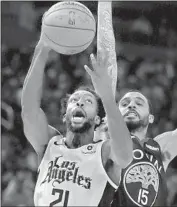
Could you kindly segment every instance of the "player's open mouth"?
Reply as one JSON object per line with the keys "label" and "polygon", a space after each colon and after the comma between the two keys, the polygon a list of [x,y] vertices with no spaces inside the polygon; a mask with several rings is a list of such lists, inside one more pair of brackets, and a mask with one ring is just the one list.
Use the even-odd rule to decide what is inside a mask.
{"label": "player's open mouth", "polygon": [[138,117],[138,113],[135,111],[130,111],[126,113],[125,116],[128,117]]}
{"label": "player's open mouth", "polygon": [[72,120],[77,123],[78,123],[82,122],[85,118],[85,115],[83,111],[79,109],[77,109],[77,111],[76,109],[72,115],[74,116],[72,116]]}

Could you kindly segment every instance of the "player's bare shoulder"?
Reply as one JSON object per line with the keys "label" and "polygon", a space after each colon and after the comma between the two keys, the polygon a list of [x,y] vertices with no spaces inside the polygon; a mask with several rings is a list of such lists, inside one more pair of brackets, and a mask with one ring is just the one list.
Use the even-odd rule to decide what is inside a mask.
{"label": "player's bare shoulder", "polygon": [[158,135],[153,139],[160,144],[160,145],[165,143],[169,141],[169,139],[174,139],[176,137],[177,140],[177,129],[173,130],[175,131],[170,131],[162,133],[163,134]]}
{"label": "player's bare shoulder", "polygon": [[177,129],[173,130],[175,131],[164,132],[166,133],[161,134],[154,138],[154,139],[160,146],[163,159],[163,163],[165,170],[167,169],[168,165],[175,156],[177,156],[176,145],[177,147]]}

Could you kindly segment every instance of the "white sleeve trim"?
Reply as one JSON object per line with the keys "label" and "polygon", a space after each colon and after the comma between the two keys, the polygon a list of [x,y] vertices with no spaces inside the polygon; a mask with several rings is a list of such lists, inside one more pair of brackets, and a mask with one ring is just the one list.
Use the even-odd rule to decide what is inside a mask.
{"label": "white sleeve trim", "polygon": [[[102,141],[102,142],[99,147],[99,154],[101,166],[105,175],[106,175],[108,181],[112,187],[116,190],[119,186],[120,185],[115,184],[112,180],[108,175],[106,171],[105,170],[104,165],[103,167],[102,156],[102,149],[103,143],[106,141]],[[122,179],[120,179],[119,184],[121,180]],[[120,170],[121,172],[121,169]]]}

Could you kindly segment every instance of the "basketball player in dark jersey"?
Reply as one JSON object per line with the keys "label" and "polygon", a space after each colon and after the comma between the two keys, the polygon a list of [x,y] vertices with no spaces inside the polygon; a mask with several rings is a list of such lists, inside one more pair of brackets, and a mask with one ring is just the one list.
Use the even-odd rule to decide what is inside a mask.
{"label": "basketball player in dark jersey", "polygon": [[126,168],[122,169],[120,181],[120,184],[116,193],[113,201],[112,206],[166,206],[167,191],[166,186],[165,177],[165,173],[163,165],[161,149],[158,143],[152,139],[146,137],[148,126],[149,124],[153,123],[154,118],[151,113],[149,103],[146,97],[140,92],[133,91],[125,94],[119,102],[119,108],[130,132],[132,137],[133,145],[133,160]]}
{"label": "basketball player in dark jersey", "polygon": [[[177,140],[177,130],[160,135],[153,140],[146,137],[148,125],[153,123],[155,117],[151,114],[149,102],[145,96],[141,92],[133,91],[124,95],[119,104],[119,108],[131,134],[133,145],[133,161],[121,171],[121,175],[119,178],[120,183],[115,195],[112,205],[113,207],[118,206],[166,206],[166,195],[167,197],[165,178],[165,171],[170,161],[177,155],[177,151],[175,148]],[[111,2],[98,2],[98,12],[97,47],[103,51],[108,51],[109,53],[108,62],[109,66],[108,70],[113,74],[117,69],[117,65],[115,53],[115,42],[112,27],[112,13]],[[115,85],[115,77],[112,75],[112,81]],[[170,156],[166,157],[165,151],[167,151]],[[99,134],[103,135],[103,131],[100,133],[98,129],[98,138]],[[108,136],[102,136],[103,139],[107,139]],[[115,93],[115,87],[113,89],[113,93]],[[101,130],[105,130],[104,129],[103,125]]]}

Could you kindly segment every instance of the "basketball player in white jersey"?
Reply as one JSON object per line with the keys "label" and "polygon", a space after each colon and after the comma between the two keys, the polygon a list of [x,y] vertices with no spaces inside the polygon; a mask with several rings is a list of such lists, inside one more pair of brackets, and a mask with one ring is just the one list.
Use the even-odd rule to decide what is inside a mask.
{"label": "basketball player in white jersey", "polygon": [[[35,206],[107,206],[110,204],[113,194],[119,183],[119,169],[123,168],[131,162],[132,158],[132,142],[128,130],[116,105],[112,91],[111,78],[107,72],[107,64],[106,55],[98,52],[97,60],[91,55],[92,70],[86,66],[84,67],[90,75],[93,84],[99,96],[93,91],[84,89],[80,89],[74,92],[69,98],[67,102],[66,113],[62,120],[66,123],[67,132],[65,138],[60,135],[52,137],[45,114],[40,107],[42,94],[43,77],[45,64],[50,50],[43,40],[42,34],[40,40],[36,47],[33,59],[23,87],[22,98],[22,116],[24,127],[24,132],[27,138],[37,153],[39,161],[39,172],[34,195]],[[110,139],[106,141],[94,142],[94,130],[101,122],[103,106],[107,115],[107,119],[109,131]],[[110,200],[106,198],[108,193]],[[117,133],[121,134],[118,138]]]}

